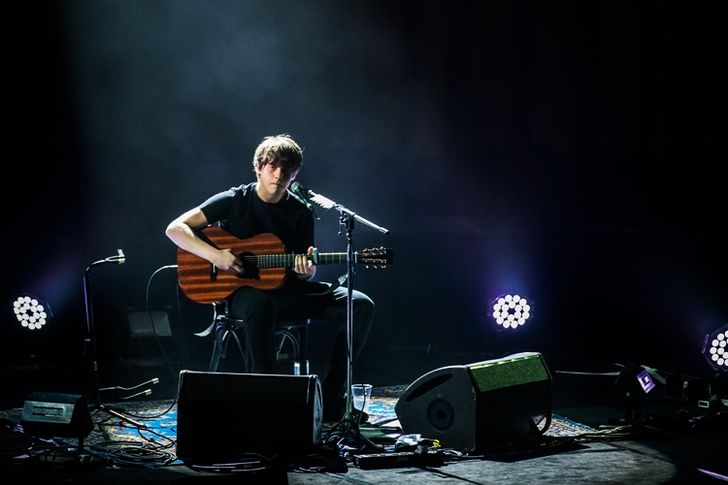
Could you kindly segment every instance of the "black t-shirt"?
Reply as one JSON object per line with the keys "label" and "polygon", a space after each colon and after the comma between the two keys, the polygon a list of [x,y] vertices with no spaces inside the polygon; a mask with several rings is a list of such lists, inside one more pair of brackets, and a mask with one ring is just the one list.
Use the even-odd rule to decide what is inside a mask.
{"label": "black t-shirt", "polygon": [[287,191],[282,200],[277,203],[266,203],[256,194],[257,181],[249,184],[230,188],[211,197],[201,204],[200,208],[210,224],[221,222],[221,227],[241,240],[264,233],[272,233],[280,239],[288,251],[298,254],[305,254],[309,246],[314,246],[314,221],[312,213],[299,198]]}

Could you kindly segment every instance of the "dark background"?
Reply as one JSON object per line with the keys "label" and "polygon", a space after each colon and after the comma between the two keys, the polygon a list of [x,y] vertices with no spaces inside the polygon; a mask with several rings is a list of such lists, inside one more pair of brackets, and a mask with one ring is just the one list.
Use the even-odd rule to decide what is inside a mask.
{"label": "dark background", "polygon": [[[521,350],[541,351],[553,368],[628,361],[701,376],[708,371],[701,354],[704,336],[728,321],[724,192],[727,11],[719,2],[169,1],[14,2],[3,9],[4,170],[5,258],[2,296],[7,305],[21,292],[32,292],[48,301],[56,318],[40,332],[22,331],[8,310],[0,323],[4,378],[15,395],[40,387],[72,391],[88,384],[82,275],[89,264],[124,249],[127,263],[94,267],[90,275],[103,385],[131,385],[156,374],[173,390],[176,382],[156,366],[167,356],[177,368],[205,368],[212,344],[191,335],[209,325],[211,309],[191,302],[176,290],[175,270],[155,270],[176,262],[175,246],[163,235],[167,222],[217,191],[252,180],[251,153],[264,135],[290,132],[305,148],[301,182],[392,231],[385,237],[359,223],[355,231],[356,248],[385,245],[394,249],[395,265],[384,270],[359,269],[354,284],[377,302],[377,319],[355,379],[381,384],[407,383],[434,367],[497,357]],[[505,291],[522,294],[532,302],[533,318],[516,334],[497,333],[487,315],[492,299]],[[127,310],[148,305],[169,308],[174,336],[158,344],[129,337]],[[324,251],[346,251],[336,212],[320,213],[316,244]],[[344,267],[324,267],[318,277],[331,280],[344,271]]]}

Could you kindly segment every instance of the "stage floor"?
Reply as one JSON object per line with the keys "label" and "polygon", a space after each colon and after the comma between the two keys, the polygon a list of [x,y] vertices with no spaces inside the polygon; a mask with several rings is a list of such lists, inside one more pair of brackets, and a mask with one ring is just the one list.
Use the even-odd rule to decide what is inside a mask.
{"label": "stage floor", "polygon": [[[646,399],[640,427],[622,427],[618,421],[622,411],[612,397],[604,377],[555,374],[553,381],[553,420],[550,428],[542,437],[527,444],[468,454],[440,450],[438,459],[429,465],[415,466],[409,461],[392,468],[363,469],[358,466],[352,455],[369,453],[362,441],[341,442],[337,449],[288,460],[270,468],[265,461],[252,460],[235,468],[196,470],[184,465],[175,457],[176,409],[173,401],[139,401],[120,404],[120,409],[144,422],[150,431],[138,431],[101,411],[93,414],[94,430],[86,440],[87,453],[79,461],[73,449],[75,440],[66,440],[71,452],[50,451],[52,443],[32,440],[33,448],[30,458],[24,448],[32,442],[17,425],[22,411],[17,408],[2,410],[2,476],[6,479],[38,480],[47,483],[176,483],[212,481],[216,482],[313,484],[326,483],[380,484],[385,483],[421,484],[426,483],[448,484],[465,483],[489,484],[558,483],[716,483],[728,476],[728,462],[725,458],[725,438],[728,425],[724,406],[719,402],[705,408],[689,401],[656,394]],[[397,395],[405,386],[375,387],[369,423],[361,425],[361,435],[390,449],[395,436],[401,433],[394,412]],[[324,437],[333,430],[330,423],[323,428]],[[146,420],[140,417],[159,414],[170,411]],[[351,447],[362,446],[361,453]]]}

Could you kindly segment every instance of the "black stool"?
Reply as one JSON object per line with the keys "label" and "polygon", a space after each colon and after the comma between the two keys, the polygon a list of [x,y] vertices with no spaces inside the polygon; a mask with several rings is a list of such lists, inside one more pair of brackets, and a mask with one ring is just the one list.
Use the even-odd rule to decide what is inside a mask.
{"label": "black stool", "polygon": [[[234,340],[242,358],[243,364],[242,372],[247,372],[251,369],[252,360],[249,349],[245,340],[245,320],[237,319],[229,315],[226,302],[214,304],[214,341],[212,355],[208,371],[214,372],[218,370],[221,359],[225,359],[230,338]],[[310,374],[308,355],[308,333],[311,320],[307,319],[304,321],[279,323],[275,332],[276,340],[276,355],[279,363],[284,360],[292,360],[290,373],[295,375]]]}

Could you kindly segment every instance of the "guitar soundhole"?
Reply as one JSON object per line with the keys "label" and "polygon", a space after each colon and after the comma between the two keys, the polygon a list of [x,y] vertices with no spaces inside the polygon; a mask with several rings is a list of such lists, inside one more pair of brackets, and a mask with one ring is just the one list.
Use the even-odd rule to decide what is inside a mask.
{"label": "guitar soundhole", "polygon": [[246,279],[253,279],[260,280],[260,271],[256,263],[256,257],[251,253],[248,252],[237,255],[243,262],[243,273],[239,276]]}

